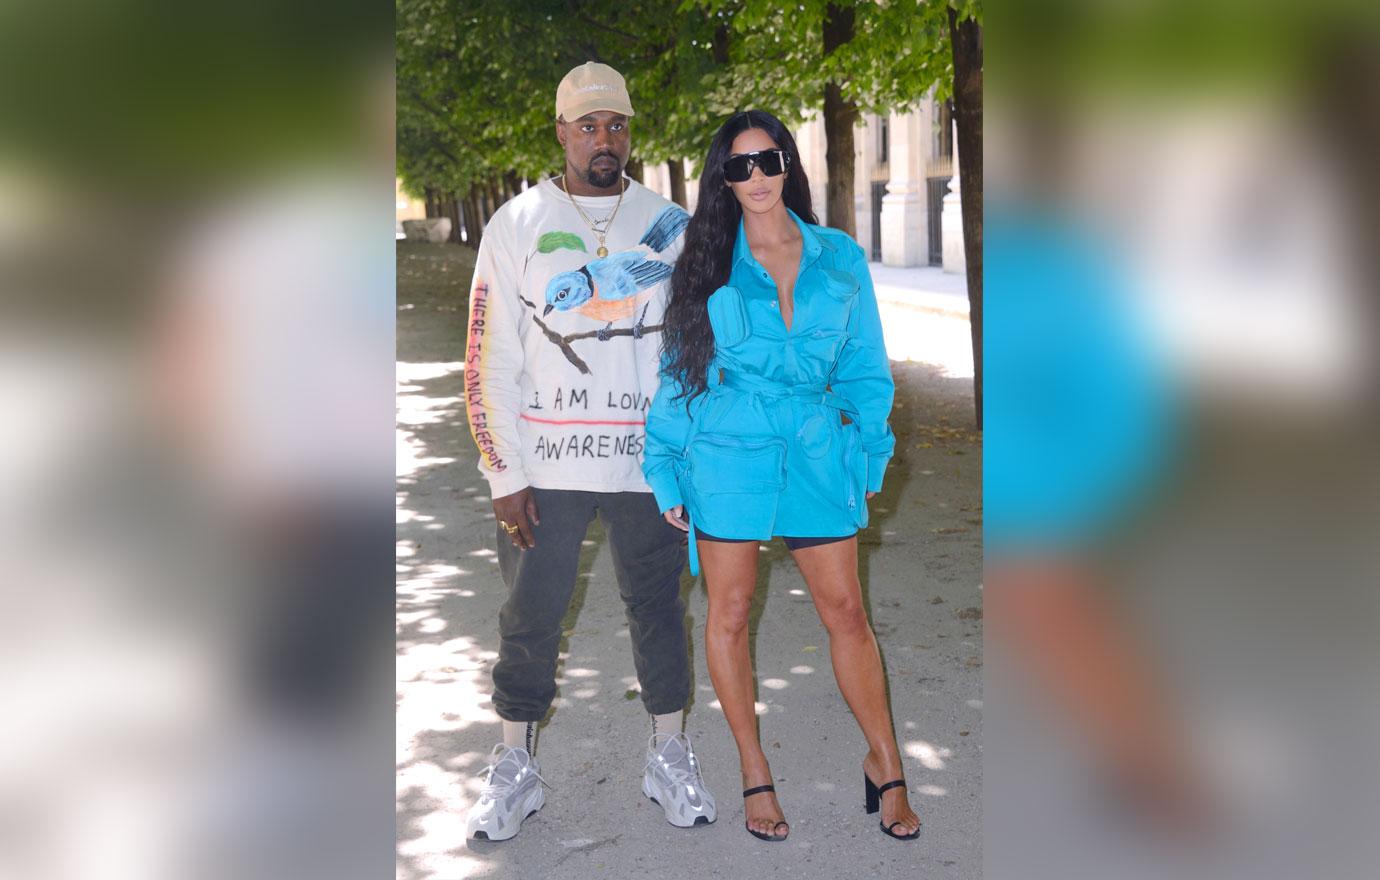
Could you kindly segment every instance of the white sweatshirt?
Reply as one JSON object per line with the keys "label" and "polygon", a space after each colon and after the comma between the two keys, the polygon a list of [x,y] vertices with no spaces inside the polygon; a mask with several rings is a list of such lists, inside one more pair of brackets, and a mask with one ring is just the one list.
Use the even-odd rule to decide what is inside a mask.
{"label": "white sweatshirt", "polygon": [[[528,487],[609,492],[651,492],[641,470],[646,412],[657,389],[662,317],[688,216],[684,210],[630,179],[623,200],[605,238],[608,256],[597,257],[598,240],[559,185],[546,179],[503,205],[492,217],[482,238],[471,295],[465,371],[467,422],[480,451],[479,467],[496,499]],[[590,220],[600,224],[614,209],[619,197],[575,197]]]}

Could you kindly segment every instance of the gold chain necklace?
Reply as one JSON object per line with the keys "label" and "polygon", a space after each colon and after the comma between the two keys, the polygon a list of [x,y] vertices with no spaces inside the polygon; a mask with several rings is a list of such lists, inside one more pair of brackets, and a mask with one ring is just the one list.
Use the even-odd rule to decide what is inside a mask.
{"label": "gold chain necklace", "polygon": [[603,229],[599,230],[599,225],[592,221],[575,200],[566,187],[565,175],[561,175],[561,187],[568,199],[599,242],[596,253],[599,258],[606,257],[609,252],[604,243],[609,229],[621,205],[626,187],[626,179],[620,176],[620,191],[618,199],[613,211],[602,223]]}

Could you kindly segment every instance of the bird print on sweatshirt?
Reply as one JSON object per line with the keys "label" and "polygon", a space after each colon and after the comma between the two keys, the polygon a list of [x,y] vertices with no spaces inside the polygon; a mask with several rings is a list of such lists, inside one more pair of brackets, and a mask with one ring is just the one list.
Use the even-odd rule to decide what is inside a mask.
{"label": "bird print on sweatshirt", "polygon": [[[614,322],[631,318],[651,295],[656,285],[670,277],[674,268],[673,264],[660,258],[685,229],[690,216],[678,206],[668,206],[655,219],[634,248],[593,260],[578,269],[560,273],[552,278],[546,289],[543,317],[553,312],[574,312],[607,325],[596,336],[605,342]],[[642,322],[640,317],[632,329],[634,337],[641,337]]]}

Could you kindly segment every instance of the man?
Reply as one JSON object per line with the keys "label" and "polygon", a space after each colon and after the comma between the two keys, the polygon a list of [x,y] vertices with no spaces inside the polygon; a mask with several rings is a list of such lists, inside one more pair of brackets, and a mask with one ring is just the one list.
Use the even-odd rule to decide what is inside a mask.
{"label": "man", "polygon": [[666,523],[640,470],[645,413],[657,388],[661,318],[688,217],[685,211],[622,175],[630,153],[629,121],[634,112],[621,74],[593,61],[571,70],[556,89],[556,135],[565,152],[565,172],[523,192],[494,213],[482,239],[472,291],[465,377],[468,420],[494,500],[500,568],[509,596],[499,615],[501,651],[493,672],[495,708],[503,722],[503,742],[495,746],[483,793],[469,811],[468,836],[488,840],[510,839],[545,800],[535,754],[535,729],[556,696],[555,672],[562,619],[571,601],[582,540],[596,514],[604,522],[627,615],[643,702],[652,720],[642,792],[661,806],[670,824],[685,828],[713,822],[716,809],[682,724],[690,690],[687,643],[678,581],[686,558],[679,531]]}

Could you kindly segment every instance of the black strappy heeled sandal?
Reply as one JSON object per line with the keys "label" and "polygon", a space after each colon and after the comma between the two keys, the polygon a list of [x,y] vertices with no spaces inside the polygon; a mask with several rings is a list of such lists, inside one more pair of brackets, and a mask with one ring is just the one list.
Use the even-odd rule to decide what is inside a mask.
{"label": "black strappy heeled sandal", "polygon": [[[784,819],[777,822],[773,825],[773,834],[769,835],[752,829],[747,823],[745,818],[745,829],[756,838],[770,842],[780,842],[786,840],[789,834],[789,824]],[[754,795],[769,792],[775,792],[774,785],[769,784],[744,790],[743,795],[744,799]],[[788,829],[787,834],[775,835],[776,829],[785,824]]]}
{"label": "black strappy heeled sandal", "polygon": [[[907,787],[904,779],[896,779],[879,786],[875,785],[865,773],[865,808],[867,814],[877,813],[880,809],[881,794],[888,790],[898,787]],[[905,824],[900,821],[893,822],[889,825],[882,824],[879,819],[879,826],[884,834],[895,839],[909,841],[917,839],[919,835],[919,827],[913,833],[906,835],[897,834],[891,829],[898,825]]]}

